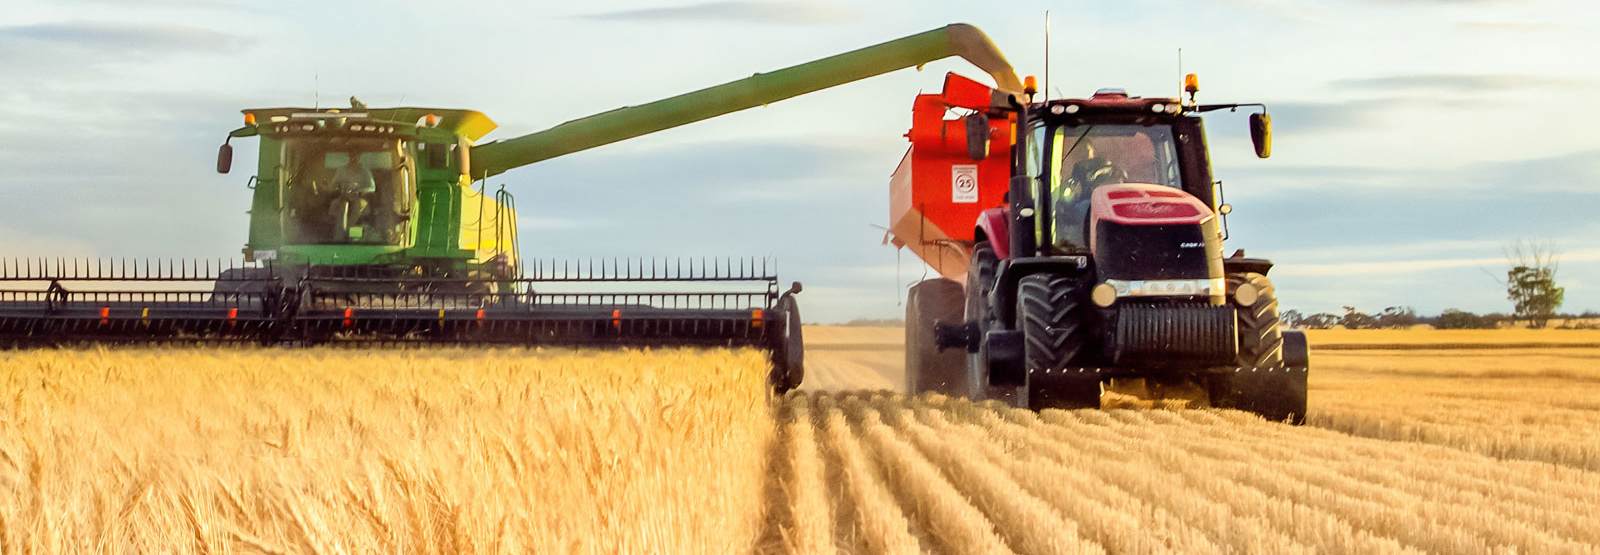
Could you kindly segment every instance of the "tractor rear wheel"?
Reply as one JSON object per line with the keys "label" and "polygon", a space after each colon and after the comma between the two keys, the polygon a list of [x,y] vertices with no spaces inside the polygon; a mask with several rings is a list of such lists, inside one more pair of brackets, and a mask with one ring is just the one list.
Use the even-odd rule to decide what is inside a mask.
{"label": "tractor rear wheel", "polygon": [[1097,373],[1082,373],[1089,359],[1090,341],[1087,299],[1077,279],[1045,274],[1024,276],[1018,284],[1016,316],[1024,336],[1027,406],[1035,410],[1050,408],[1071,409],[1100,408],[1101,382]]}
{"label": "tractor rear wheel", "polygon": [[937,392],[949,395],[965,394],[965,352],[959,349],[938,350],[935,338],[936,323],[956,324],[961,323],[964,297],[961,285],[950,279],[932,279],[920,282],[910,289],[906,304],[907,314],[905,324],[906,341],[905,387],[908,394],[915,395],[927,392]]}
{"label": "tractor rear wheel", "polygon": [[1298,425],[1304,423],[1307,403],[1307,368],[1287,368],[1285,362],[1285,340],[1278,312],[1278,303],[1272,283],[1266,276],[1255,272],[1228,275],[1228,295],[1231,300],[1240,287],[1247,286],[1256,289],[1257,297],[1251,306],[1236,306],[1239,347],[1236,367],[1210,378],[1207,384],[1212,406],[1219,408],[1231,408],[1255,413],[1270,421],[1285,421]]}
{"label": "tractor rear wheel", "polygon": [[[980,341],[985,333],[995,327],[991,310],[989,295],[993,289],[999,260],[990,244],[986,241],[975,244],[967,272],[966,283],[965,320],[974,326],[975,339]],[[967,396],[973,400],[998,399],[1013,401],[1022,395],[1017,383],[994,384],[980,353],[971,351],[967,358]]]}

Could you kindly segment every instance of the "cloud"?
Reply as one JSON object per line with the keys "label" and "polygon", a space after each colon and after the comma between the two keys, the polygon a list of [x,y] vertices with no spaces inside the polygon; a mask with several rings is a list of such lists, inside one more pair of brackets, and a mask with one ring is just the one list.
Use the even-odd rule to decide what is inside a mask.
{"label": "cloud", "polygon": [[[0,26],[0,72],[44,76],[43,84],[59,84],[73,79],[103,77],[107,68],[145,65],[157,59],[187,54],[221,54],[243,49],[253,41],[245,37],[188,25],[164,24],[134,24],[74,21],[10,26]],[[21,83],[27,87],[39,87],[40,80]]]}
{"label": "cloud", "polygon": [[1490,20],[1483,21],[1470,21],[1458,23],[1457,27],[1461,30],[1518,33],[1538,33],[1547,32],[1561,28],[1562,26],[1552,22],[1532,21]]}
{"label": "cloud", "polygon": [[840,6],[810,2],[788,1],[763,2],[734,0],[698,3],[672,7],[619,10],[581,15],[581,19],[620,21],[698,21],[754,23],[788,25],[809,25],[842,23],[856,20],[857,11]]}
{"label": "cloud", "polygon": [[1571,153],[1533,158],[1468,163],[1454,168],[1432,169],[1343,165],[1244,165],[1226,168],[1231,181],[1269,185],[1237,190],[1240,197],[1260,198],[1283,196],[1304,196],[1309,191],[1337,191],[1347,199],[1375,194],[1403,200],[1421,196],[1440,197],[1450,203],[1464,199],[1475,201],[1502,196],[1514,204],[1527,196],[1554,197],[1564,194],[1595,195],[1600,181],[1600,150],[1586,150]]}
{"label": "cloud", "polygon": [[42,48],[67,48],[81,50],[144,54],[179,51],[207,51],[230,50],[243,46],[247,40],[237,36],[202,28],[167,24],[143,24],[135,25],[76,21],[0,27],[0,48],[13,49]]}
{"label": "cloud", "polygon": [[1331,82],[1333,88],[1351,90],[1393,92],[1435,92],[1450,93],[1473,92],[1492,92],[1538,88],[1571,87],[1582,83],[1574,80],[1530,75],[1504,74],[1421,74],[1342,79]]}

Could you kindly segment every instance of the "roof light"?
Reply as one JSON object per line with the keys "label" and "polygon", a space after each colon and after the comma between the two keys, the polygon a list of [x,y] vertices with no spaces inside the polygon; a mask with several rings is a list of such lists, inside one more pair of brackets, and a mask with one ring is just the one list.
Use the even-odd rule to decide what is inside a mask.
{"label": "roof light", "polygon": [[1034,75],[1028,75],[1024,78],[1023,87],[1023,91],[1025,94],[1032,95],[1037,93],[1037,81]]}
{"label": "roof light", "polygon": [[1055,105],[1050,107],[1050,113],[1057,115],[1063,114],[1065,111],[1065,107],[1061,105]]}
{"label": "roof light", "polygon": [[1073,114],[1077,113],[1081,109],[1079,105],[1075,104],[1070,104],[1065,107],[1065,112],[1069,114]]}
{"label": "roof light", "polygon": [[1197,73],[1188,73],[1184,79],[1184,90],[1191,95],[1197,93],[1199,89],[1199,83]]}
{"label": "roof light", "polygon": [[243,117],[244,119],[244,124],[248,126],[255,126],[257,122],[255,114],[249,112],[245,112]]}
{"label": "roof light", "polygon": [[1158,104],[1160,103],[1152,105],[1152,111],[1155,113],[1163,113],[1167,111],[1167,106],[1164,104]]}
{"label": "roof light", "polygon": [[440,122],[440,116],[433,114],[428,114],[423,117],[425,124],[429,127],[437,127]]}

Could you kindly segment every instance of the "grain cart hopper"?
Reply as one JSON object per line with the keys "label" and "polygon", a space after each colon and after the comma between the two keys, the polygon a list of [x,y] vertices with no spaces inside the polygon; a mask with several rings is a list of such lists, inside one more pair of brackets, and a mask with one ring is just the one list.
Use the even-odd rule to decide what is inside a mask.
{"label": "grain cart hopper", "polygon": [[1009,95],[951,73],[940,94],[920,94],[914,103],[910,147],[891,180],[891,224],[896,243],[909,248],[942,276],[913,285],[907,301],[907,389],[912,392],[935,391],[978,398],[1001,398],[1034,408],[1098,408],[1104,382],[1140,378],[1157,389],[1192,384],[1205,388],[1213,405],[1256,412],[1272,420],[1304,421],[1308,354],[1303,333],[1281,329],[1269,260],[1222,254],[1229,206],[1222,201],[1221,183],[1213,178],[1201,115],[1220,110],[1259,109],[1248,118],[1256,152],[1261,159],[1270,155],[1270,120],[1263,105],[1195,104],[1198,79],[1186,76],[1187,98],[1134,98],[1117,89],[1101,90],[1089,98],[1035,101],[1030,78],[1023,94]]}
{"label": "grain cart hopper", "polygon": [[[259,151],[243,262],[17,260],[0,263],[0,346],[103,343],[240,341],[279,344],[394,342],[633,345],[741,345],[765,348],[773,355],[773,384],[779,391],[797,386],[803,377],[800,317],[794,298],[800,284],[780,291],[773,263],[766,260],[594,260],[529,263],[521,259],[512,194],[486,189],[487,178],[525,165],[952,56],[962,57],[992,75],[1001,89],[1020,89],[1013,70],[980,30],[958,24],[646,104],[608,111],[508,140],[479,143],[496,126],[486,115],[470,110],[416,107],[370,108],[352,97],[349,108],[273,108],[244,110],[244,125],[228,134],[228,139],[256,138]],[[216,161],[219,173],[230,171],[233,147],[226,140]]]}

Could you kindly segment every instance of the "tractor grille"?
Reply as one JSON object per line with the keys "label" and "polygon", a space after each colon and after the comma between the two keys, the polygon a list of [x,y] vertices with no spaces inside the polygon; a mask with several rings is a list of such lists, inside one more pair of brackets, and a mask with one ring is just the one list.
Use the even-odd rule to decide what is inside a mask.
{"label": "tractor grille", "polygon": [[1117,310],[1108,350],[1114,365],[1175,366],[1189,367],[1234,364],[1237,351],[1235,312],[1232,307],[1195,303],[1128,303]]}

